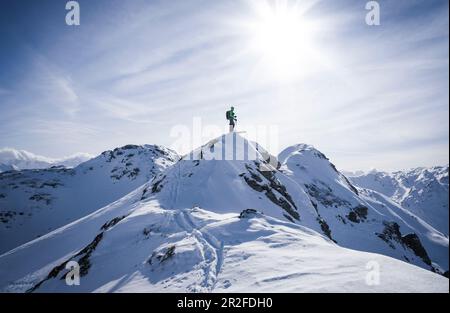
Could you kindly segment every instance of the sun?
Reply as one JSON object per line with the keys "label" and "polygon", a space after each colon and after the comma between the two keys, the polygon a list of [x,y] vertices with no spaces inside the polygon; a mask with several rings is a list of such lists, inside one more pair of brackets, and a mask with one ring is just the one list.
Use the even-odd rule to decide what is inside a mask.
{"label": "sun", "polygon": [[250,37],[250,48],[263,64],[269,68],[276,77],[281,79],[298,77],[306,74],[310,72],[316,60],[317,53],[314,41],[314,37],[315,27],[313,22],[307,19],[305,15],[301,13],[298,5],[291,5],[286,1],[279,1],[271,5],[267,2],[261,1],[256,8],[256,15],[248,25],[247,29]]}

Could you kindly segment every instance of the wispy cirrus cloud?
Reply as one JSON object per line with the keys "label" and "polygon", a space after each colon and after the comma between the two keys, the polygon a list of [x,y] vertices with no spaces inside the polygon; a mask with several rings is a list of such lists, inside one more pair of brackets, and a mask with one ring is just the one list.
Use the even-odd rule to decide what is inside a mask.
{"label": "wispy cirrus cloud", "polygon": [[[259,1],[197,1],[163,2],[134,1],[130,2],[111,1],[100,10],[86,2],[82,3],[84,15],[82,25],[76,29],[68,29],[62,24],[53,28],[59,30],[48,35],[52,40],[36,35],[25,56],[31,65],[26,75],[20,75],[6,88],[9,94],[0,93],[3,98],[0,144],[13,146],[15,140],[32,151],[38,143],[60,155],[82,150],[84,144],[87,152],[96,153],[101,149],[131,142],[171,144],[170,129],[177,124],[191,125],[193,116],[201,116],[205,123],[223,125],[223,110],[232,103],[238,108],[239,119],[247,124],[275,124],[280,126],[280,148],[300,142],[310,143],[327,153],[340,168],[354,169],[374,167],[388,169],[448,162],[448,77],[448,2],[431,0],[428,4],[408,1],[382,2],[382,26],[371,28],[364,24],[365,10],[360,1],[349,0],[336,3],[325,1],[311,1],[305,9],[305,17],[313,20],[320,26],[314,39],[321,62],[314,69],[289,81],[278,81],[259,57],[248,48],[249,38],[243,27],[255,15],[253,8]],[[67,133],[71,145],[64,145],[65,139],[60,133]],[[402,150],[409,158],[401,159]],[[12,64],[23,61],[18,57]]]}

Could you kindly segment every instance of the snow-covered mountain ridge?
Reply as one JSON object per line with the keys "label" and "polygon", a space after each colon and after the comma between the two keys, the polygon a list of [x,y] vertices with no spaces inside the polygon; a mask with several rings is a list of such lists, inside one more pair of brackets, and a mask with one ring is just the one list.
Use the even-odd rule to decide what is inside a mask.
{"label": "snow-covered mountain ridge", "polygon": [[[421,219],[379,192],[354,186],[322,153],[308,145],[294,145],[281,152],[276,163],[268,163],[268,153],[259,145],[238,134],[227,134],[210,142],[164,168],[125,196],[90,214],[0,256],[0,290],[24,292],[79,291],[87,292],[158,291],[193,292],[254,290],[258,291],[419,292],[448,292],[448,279],[436,273],[448,272],[448,238]],[[71,260],[80,263],[81,286],[66,286],[64,278],[68,271],[64,268]],[[367,283],[368,267],[374,264],[380,269],[380,283]],[[117,160],[117,153],[105,153],[103,162]]]}
{"label": "snow-covered mountain ridge", "polygon": [[0,174],[0,253],[4,252],[17,246],[82,217],[120,198],[137,188],[151,179],[157,174],[178,160],[178,154],[164,147],[149,145],[142,146],[128,145],[110,151],[106,151],[97,157],[83,163],[72,169],[61,167],[5,172]]}
{"label": "snow-covered mountain ridge", "polygon": [[448,236],[449,232],[449,165],[424,168],[424,167],[403,171],[397,171],[392,173],[380,172],[375,170],[368,173],[349,177],[350,181],[359,187],[377,191],[388,197],[400,205],[425,221],[441,232]]}

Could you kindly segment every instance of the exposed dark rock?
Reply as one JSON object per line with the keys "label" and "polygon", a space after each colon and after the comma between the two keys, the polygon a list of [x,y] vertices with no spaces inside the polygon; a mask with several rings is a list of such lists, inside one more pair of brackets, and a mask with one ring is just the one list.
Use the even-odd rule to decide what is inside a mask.
{"label": "exposed dark rock", "polygon": [[134,178],[138,176],[140,171],[140,169],[139,168],[135,168],[129,172],[128,177],[130,178]]}
{"label": "exposed dark rock", "polygon": [[359,195],[359,193],[355,186],[349,181],[347,177],[341,174],[342,179],[343,178],[350,189],[351,191],[357,195]]}
{"label": "exposed dark rock", "polygon": [[287,191],[284,185],[282,185],[274,175],[274,171],[260,171],[258,166],[257,170],[260,174],[264,176],[270,183],[270,187],[275,190],[280,194],[284,196],[287,201],[296,209],[297,209],[295,204],[290,195]]}
{"label": "exposed dark rock", "polygon": [[347,216],[347,217],[350,221],[354,223],[358,223],[362,222],[367,219],[368,209],[366,206],[360,205],[356,207],[352,209],[352,210]]}
{"label": "exposed dark rock", "polygon": [[161,263],[170,258],[175,254],[175,245],[168,247],[164,254],[162,255],[158,255],[157,258],[160,262]]}
{"label": "exposed dark rock", "polygon": [[290,222],[295,223],[294,219],[289,215],[284,213],[283,212],[283,216],[290,221]]}
{"label": "exposed dark rock", "polygon": [[165,249],[165,251],[161,252],[154,252],[148,261],[149,264],[154,264],[154,259],[156,259],[158,260],[160,264],[172,257],[175,253],[175,245],[173,245]]}
{"label": "exposed dark rock", "polygon": [[318,221],[322,231],[329,239],[336,243],[336,241],[332,238],[331,231],[330,227],[329,226],[325,220],[321,217],[318,217],[317,220]]}
{"label": "exposed dark rock", "polygon": [[263,181],[262,177],[259,175],[253,172],[252,168],[251,167],[247,165],[246,167],[249,172],[252,179],[259,183],[262,183]]}
{"label": "exposed dark rock", "polygon": [[431,265],[431,261],[428,255],[419,238],[416,233],[412,233],[406,235],[402,237],[402,242],[409,248],[428,265]]}
{"label": "exposed dark rock", "polygon": [[125,150],[137,149],[141,146],[131,144],[129,144],[124,146],[120,149]]}
{"label": "exposed dark rock", "polygon": [[[249,174],[240,175],[251,188],[258,192],[263,192],[270,201],[279,206],[290,215],[293,219],[298,220],[300,219],[300,215],[297,211],[297,208],[291,197],[287,192],[286,188],[281,184],[271,171],[259,171],[259,164],[255,161],[256,170],[247,164],[246,168]],[[275,192],[281,195],[281,197],[276,196]]]}
{"label": "exposed dark rock", "polygon": [[347,217],[350,221],[355,223],[359,223],[359,220],[357,214],[355,212],[351,211],[347,216]]}
{"label": "exposed dark rock", "polygon": [[399,225],[394,222],[388,222],[384,221],[383,223],[385,227],[382,234],[377,233],[377,236],[383,240],[388,243],[391,248],[396,249],[391,240],[393,240],[399,243],[403,246],[413,251],[414,254],[422,259],[425,264],[431,265],[431,260],[428,255],[426,250],[423,246],[417,234],[413,233],[402,236]]}
{"label": "exposed dark rock", "polygon": [[4,211],[0,211],[0,222],[5,223],[5,224],[10,222],[9,221],[14,219],[16,217],[17,213],[18,212],[7,210],[2,210]]}
{"label": "exposed dark rock", "polygon": [[329,160],[324,154],[317,150],[314,150],[313,153],[313,155],[321,159],[328,160]]}
{"label": "exposed dark rock", "polygon": [[318,207],[317,203],[316,203],[310,199],[310,201],[315,210],[317,214],[319,214]]}
{"label": "exposed dark rock", "polygon": [[101,230],[105,230],[104,231],[109,229],[113,226],[114,226],[119,222],[124,219],[127,215],[122,215],[124,216],[117,217],[109,221],[102,225]]}
{"label": "exposed dark rock", "polygon": [[116,158],[116,156],[115,156],[113,151],[106,151],[102,153],[102,157],[103,155],[106,159],[106,162],[111,163],[109,162],[113,161],[111,160]]}
{"label": "exposed dark rock", "polygon": [[[93,241],[76,255],[77,256],[81,256],[81,257],[78,261],[78,262],[80,266],[80,276],[82,277],[88,274],[89,269],[91,266],[90,257],[92,253],[103,238],[104,234],[104,232],[102,232],[96,236]],[[65,278],[65,274],[61,279]]]}
{"label": "exposed dark rock", "polygon": [[159,146],[155,145],[157,146],[154,146],[154,151],[155,151],[159,154],[165,156],[171,161],[175,161],[170,155],[163,147]]}
{"label": "exposed dark rock", "polygon": [[305,184],[306,190],[310,197],[315,199],[325,207],[340,206],[349,206],[351,205],[348,201],[335,196],[332,189],[324,183],[317,180],[315,184]]}
{"label": "exposed dark rock", "polygon": [[148,236],[151,232],[151,229],[149,228],[144,228],[143,233],[144,236]]}
{"label": "exposed dark rock", "polygon": [[140,200],[142,200],[146,199],[146,193],[148,192],[148,188],[146,186],[144,189]]}
{"label": "exposed dark rock", "polygon": [[391,241],[394,240],[398,242],[401,242],[401,233],[399,229],[399,225],[395,222],[391,222],[383,221],[384,228],[382,233],[376,233],[377,236],[387,243],[393,249],[395,249],[395,247]]}
{"label": "exposed dark rock", "polygon": [[347,223],[345,219],[345,217],[344,219],[341,215],[337,215],[336,218],[344,224],[346,224]]}
{"label": "exposed dark rock", "polygon": [[[55,278],[64,270],[68,262],[73,261],[76,257],[81,256],[77,261],[80,266],[80,275],[81,277],[85,276],[88,272],[91,265],[89,258],[92,253],[95,249],[103,237],[103,232],[102,232],[96,236],[92,242],[75,255],[52,269],[46,277],[38,283],[31,288],[26,291],[28,293],[34,292],[36,290],[45,282],[50,279]],[[61,280],[66,278],[67,272],[61,276]]]}
{"label": "exposed dark rock", "polygon": [[258,183],[257,181],[250,178],[246,176],[244,176],[244,179],[249,186],[253,189],[258,192],[261,192],[265,190],[263,186]]}
{"label": "exposed dark rock", "polygon": [[24,185],[30,188],[41,188],[44,186],[42,185],[38,186],[39,183],[40,185],[40,180],[38,179],[31,179],[27,180],[24,180],[19,183],[20,185]]}
{"label": "exposed dark rock", "polygon": [[240,213],[239,218],[250,218],[255,216],[258,212],[254,209],[246,209],[244,210]]}
{"label": "exposed dark rock", "polygon": [[161,191],[163,187],[162,181],[163,182],[166,176],[164,174],[162,177],[157,180],[153,183],[151,188],[152,192],[153,193],[157,193]]}
{"label": "exposed dark rock", "polygon": [[54,180],[52,181],[45,182],[38,188],[50,187],[55,188],[59,186],[63,186],[63,184],[58,180]]}
{"label": "exposed dark rock", "polygon": [[111,173],[115,173],[114,174],[110,176],[112,178],[116,180],[120,180],[122,177],[126,176],[131,179],[133,180],[139,175],[140,171],[140,169],[136,167],[136,168],[131,169],[131,170],[126,167],[122,169],[122,171],[118,173],[117,171],[121,169],[116,167],[112,171],[111,169]]}
{"label": "exposed dark rock", "polygon": [[338,173],[339,175],[339,172],[334,164],[330,162],[330,165],[334,172]]}
{"label": "exposed dark rock", "polygon": [[51,202],[51,195],[49,194],[43,193],[41,194],[35,194],[28,199],[35,201],[39,202],[42,201],[44,201],[48,206]]}
{"label": "exposed dark rock", "polygon": [[[91,255],[103,238],[105,232],[127,216],[128,215],[117,217],[107,222],[101,227],[101,232],[90,243],[77,253],[59,265],[53,268],[45,278],[31,288],[26,291],[28,293],[33,292],[37,289],[46,281],[50,279],[55,278],[65,269],[67,263],[73,260],[77,261],[80,267],[80,276],[82,277],[88,274],[89,270],[91,266],[90,257]],[[68,272],[67,272],[61,276],[61,280],[65,279]]]}

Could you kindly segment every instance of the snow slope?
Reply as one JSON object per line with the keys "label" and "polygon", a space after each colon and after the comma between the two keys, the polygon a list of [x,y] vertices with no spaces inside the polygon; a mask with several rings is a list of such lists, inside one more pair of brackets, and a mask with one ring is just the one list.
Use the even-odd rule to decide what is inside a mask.
{"label": "snow slope", "polygon": [[[245,292],[249,290],[260,292],[449,292],[448,279],[423,269],[385,256],[346,249],[338,246],[325,237],[307,228],[258,213],[249,212],[241,215],[233,213],[216,213],[198,208],[178,210],[163,209],[156,199],[140,200],[145,187],[141,187],[126,197],[76,222],[0,256],[0,291],[5,292]],[[77,261],[80,265],[80,286],[65,285],[66,265],[70,261]],[[379,270],[379,283],[371,284],[367,279],[374,268]]]}
{"label": "snow slope", "polygon": [[354,184],[362,188],[371,189],[383,194],[428,223],[441,232],[448,236],[449,232],[449,180],[448,175],[449,169],[448,165],[425,168],[417,168],[406,171],[399,171],[391,173],[372,171],[366,174],[360,174],[349,178]]}
{"label": "snow slope", "polygon": [[[320,152],[309,145],[300,144],[287,148],[279,154],[279,160],[282,165],[280,170],[285,176],[281,181],[294,180],[299,188],[304,190],[314,207],[313,217],[320,223],[319,229],[312,219],[304,219],[301,224],[316,230],[320,230],[342,246],[359,250],[379,253],[400,259],[422,267],[443,273],[448,270],[448,237],[438,231],[418,217],[374,191],[358,189]],[[295,188],[288,188],[289,193],[295,193]]]}
{"label": "snow slope", "polygon": [[[238,134],[227,134],[211,141],[156,174],[153,179],[116,201],[76,221],[14,249],[0,256],[0,290],[4,292],[164,292],[210,292],[279,291],[308,292],[449,292],[448,279],[438,274],[448,270],[448,238],[379,192],[354,187],[319,151],[308,145],[298,145],[287,148],[279,155],[278,162],[267,163],[271,157],[263,148]],[[66,267],[72,260],[80,264],[81,286],[65,285]],[[374,270],[379,272],[380,283],[374,285],[367,282]]]}
{"label": "snow slope", "polygon": [[336,169],[322,153],[307,145],[299,145],[287,148],[281,153],[273,171],[261,171],[267,157],[267,152],[256,143],[247,140],[239,134],[228,134],[214,140],[186,156],[179,162],[156,177],[151,188],[145,191],[144,197],[155,195],[164,208],[175,209],[184,209],[196,207],[219,213],[237,213],[249,208],[256,208],[269,216],[297,223],[324,234],[344,247],[387,255],[444,274],[448,269],[448,238],[420,219],[402,208],[394,205],[388,206],[380,199],[362,194],[340,173]]}
{"label": "snow slope", "polygon": [[178,155],[174,152],[163,147],[147,145],[143,146],[128,145],[111,151],[106,151],[97,157],[79,165],[73,169],[69,169],[62,167],[53,167],[48,169],[13,171],[0,174],[0,253],[4,252],[86,215],[120,198],[143,184],[178,160]]}
{"label": "snow slope", "polygon": [[9,148],[2,148],[0,151],[0,173],[11,169],[2,169],[3,165],[5,168],[8,166],[13,167],[12,169],[37,169],[48,168],[53,166],[57,166],[74,167],[94,157],[86,153],[78,153],[71,156],[59,159],[54,159],[34,154],[30,152],[24,150],[20,150]]}

